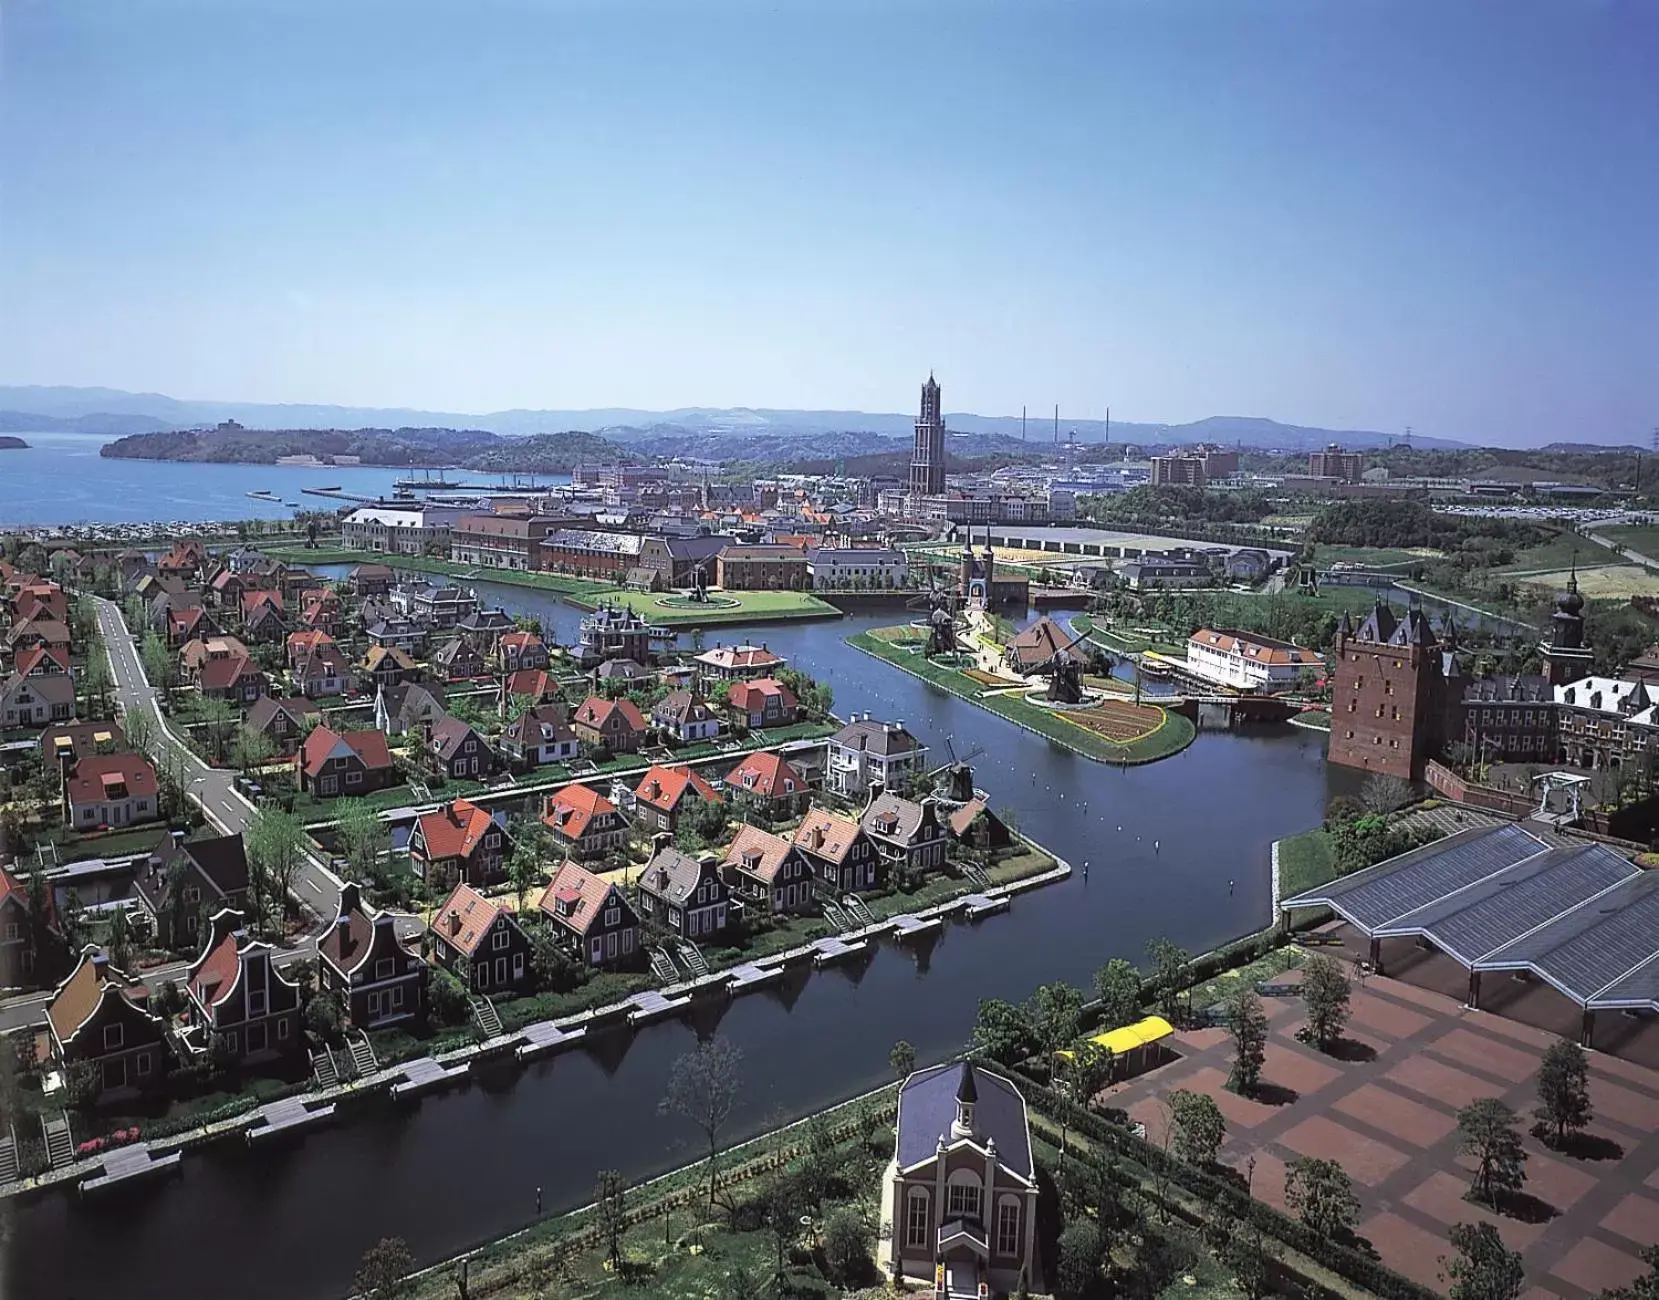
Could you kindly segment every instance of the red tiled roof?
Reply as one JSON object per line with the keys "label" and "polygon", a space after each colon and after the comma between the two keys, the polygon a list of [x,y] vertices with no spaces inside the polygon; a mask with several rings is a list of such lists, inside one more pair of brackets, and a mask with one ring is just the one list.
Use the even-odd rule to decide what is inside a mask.
{"label": "red tiled roof", "polygon": [[785,662],[781,657],[764,647],[744,646],[718,646],[697,656],[698,661],[723,669],[742,669],[771,667]]}
{"label": "red tiled roof", "polygon": [[732,706],[746,713],[759,713],[764,711],[766,702],[770,698],[778,698],[784,711],[794,711],[799,703],[793,692],[774,677],[762,677],[747,681],[732,682],[728,688],[728,699]]}
{"label": "red tiled roof", "polygon": [[289,654],[293,655],[296,650],[315,650],[325,646],[332,646],[335,642],[329,634],[320,630],[308,629],[290,633],[286,643]]}
{"label": "red tiled roof", "polygon": [[445,807],[418,818],[418,828],[425,842],[427,858],[434,860],[452,857],[469,857],[482,841],[484,836],[495,824],[489,813],[465,799],[457,799]]}
{"label": "red tiled roof", "polygon": [[546,825],[573,840],[580,839],[594,818],[617,813],[616,805],[589,787],[579,784],[566,786],[550,797],[542,820]]}
{"label": "red tiled roof", "polygon": [[252,615],[260,604],[269,604],[280,614],[284,609],[284,599],[279,591],[259,589],[261,590],[244,590],[241,595],[241,608],[245,617]]}
{"label": "red tiled roof", "polygon": [[234,655],[229,657],[210,659],[201,665],[199,686],[205,690],[221,690],[230,688],[246,673],[258,673],[246,655]]}
{"label": "red tiled roof", "polygon": [[636,798],[649,806],[672,814],[689,790],[706,801],[716,803],[723,801],[709,782],[688,767],[668,767],[653,765],[644,775],[635,791]]}
{"label": "red tiled roof", "polygon": [[756,826],[743,825],[724,856],[725,864],[768,883],[772,882],[793,847],[789,841]]}
{"label": "red tiled roof", "polygon": [[502,635],[499,642],[503,652],[510,649],[521,652],[543,645],[542,639],[532,632],[521,630],[516,630]]}
{"label": "red tiled roof", "polygon": [[363,730],[338,733],[320,724],[308,736],[297,757],[298,762],[308,776],[316,776],[330,759],[346,756],[348,752],[355,755],[371,770],[389,768],[392,762],[385,736],[377,730]]}
{"label": "red tiled roof", "polygon": [[612,886],[574,861],[566,861],[559,868],[537,904],[540,911],[579,934],[586,935],[598,918]]}
{"label": "red tiled roof", "polygon": [[15,672],[21,676],[27,676],[45,660],[49,660],[58,666],[60,670],[67,672],[71,666],[68,654],[59,647],[48,645],[37,645],[21,651],[17,656],[15,663]]}
{"label": "red tiled roof", "polygon": [[432,931],[451,946],[469,956],[473,955],[484,936],[502,912],[502,908],[484,897],[469,885],[460,883],[437,911]]}
{"label": "red tiled roof", "polygon": [[189,976],[189,988],[198,1001],[204,1004],[212,1004],[224,997],[233,988],[240,971],[237,931],[228,933],[198,961]]}
{"label": "red tiled roof", "polygon": [[795,845],[810,851],[819,857],[838,863],[842,861],[861,832],[857,821],[815,806],[809,810],[796,830],[793,839]]}
{"label": "red tiled roof", "polygon": [[[68,798],[72,804],[97,803],[113,797],[147,797],[154,799],[158,792],[157,779],[154,767],[144,757],[131,753],[89,755],[77,761],[68,780]],[[125,786],[126,795],[116,796],[107,792],[119,786]]]}
{"label": "red tiled roof", "polygon": [[[780,754],[763,751],[749,755],[726,776],[726,783],[729,788],[750,792],[769,798],[780,798],[807,790],[807,782]],[[788,781],[793,781],[793,787],[786,785]]]}
{"label": "red tiled roof", "polygon": [[522,669],[512,673],[506,678],[505,687],[509,695],[527,696],[540,699],[548,693],[552,685],[552,679],[547,671],[539,669]]}
{"label": "red tiled roof", "polygon": [[596,695],[587,697],[579,708],[573,721],[594,729],[602,729],[609,718],[618,712],[631,730],[638,732],[646,730],[646,722],[636,705],[629,699],[608,700]]}

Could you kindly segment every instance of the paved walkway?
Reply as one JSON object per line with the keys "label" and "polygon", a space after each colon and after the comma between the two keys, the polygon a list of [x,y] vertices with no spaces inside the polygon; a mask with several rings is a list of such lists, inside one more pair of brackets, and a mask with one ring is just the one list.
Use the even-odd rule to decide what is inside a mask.
{"label": "paved walkway", "polygon": [[[1233,1052],[1227,1030],[1182,1032],[1174,1039],[1179,1059],[1109,1091],[1104,1100],[1146,1124],[1152,1141],[1161,1141],[1166,1122],[1163,1098],[1179,1087],[1213,1094],[1229,1125],[1221,1159],[1242,1174],[1253,1157],[1252,1192],[1282,1208],[1286,1163],[1302,1155],[1337,1159],[1350,1174],[1363,1207],[1358,1230],[1392,1269],[1443,1292],[1440,1258],[1451,1253],[1447,1229],[1457,1222],[1489,1221],[1524,1258],[1530,1288],[1526,1300],[1584,1300],[1645,1272],[1638,1252],[1659,1240],[1659,1071],[1599,1053],[1591,1053],[1591,1092],[1595,1118],[1582,1152],[1557,1154],[1528,1133],[1525,1197],[1512,1214],[1497,1216],[1465,1200],[1472,1165],[1457,1154],[1456,1109],[1479,1096],[1500,1097],[1531,1125],[1538,1060],[1551,1035],[1493,1014],[1466,1011],[1450,997],[1375,975],[1354,992],[1348,1037],[1334,1056],[1320,1055],[1293,1038],[1304,1019],[1298,998],[1264,998],[1272,1028],[1261,1100],[1247,1100],[1224,1090]],[[1293,983],[1299,971],[1274,980]]]}

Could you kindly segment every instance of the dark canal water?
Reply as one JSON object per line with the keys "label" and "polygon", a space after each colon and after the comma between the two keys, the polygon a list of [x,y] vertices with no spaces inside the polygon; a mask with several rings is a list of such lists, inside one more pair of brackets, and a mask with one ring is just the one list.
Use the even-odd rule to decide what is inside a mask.
{"label": "dark canal water", "polygon": [[[927,947],[882,946],[864,963],[801,976],[793,984],[729,1001],[697,1023],[670,1020],[444,1095],[314,1135],[287,1150],[254,1152],[226,1143],[186,1157],[181,1176],[96,1201],[54,1194],[11,1211],[4,1292],[7,1297],[161,1299],[206,1291],[209,1279],[231,1280],[242,1300],[342,1295],[363,1249],[382,1236],[401,1235],[423,1263],[443,1258],[529,1222],[538,1185],[548,1212],[589,1200],[597,1169],[616,1166],[636,1180],[696,1157],[692,1131],[655,1110],[670,1063],[702,1034],[723,1033],[745,1051],[744,1095],[731,1140],[885,1082],[892,1043],[908,1038],[923,1062],[946,1055],[966,1040],[981,997],[1022,998],[1043,981],[1062,978],[1086,986],[1092,971],[1115,954],[1141,960],[1148,940],[1161,934],[1197,951],[1257,928],[1268,919],[1270,843],[1319,821],[1328,794],[1323,735],[1289,727],[1242,733],[1205,733],[1180,756],[1140,768],[1116,770],[1076,757],[843,645],[851,632],[896,621],[890,610],[829,623],[755,629],[750,634],[833,686],[837,713],[864,710],[902,720],[942,755],[947,735],[960,749],[984,746],[975,774],[997,803],[1017,809],[1021,827],[1078,868],[1069,880],[1017,898],[1009,912],[971,927],[948,928]],[[513,587],[490,593],[509,608],[537,614],[566,642],[573,637],[578,612]],[[742,636],[729,628],[707,636],[708,643]]]}

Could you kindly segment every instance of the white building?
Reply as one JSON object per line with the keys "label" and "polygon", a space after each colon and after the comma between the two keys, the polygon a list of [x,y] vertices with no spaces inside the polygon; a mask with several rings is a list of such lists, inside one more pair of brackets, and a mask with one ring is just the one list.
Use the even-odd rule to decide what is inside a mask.
{"label": "white building", "polygon": [[808,553],[808,568],[814,589],[844,589],[854,586],[866,588],[895,588],[905,586],[908,580],[908,561],[903,552],[895,549],[821,547]]}
{"label": "white building", "polygon": [[891,723],[875,719],[867,712],[860,717],[856,716],[828,741],[826,783],[831,790],[846,797],[862,797],[872,782],[880,782],[885,790],[902,793],[910,776],[921,771],[927,748],[899,722]]}
{"label": "white building", "polygon": [[447,558],[451,548],[453,524],[461,512],[455,509],[414,505],[363,507],[353,511],[343,521],[344,544],[350,548],[386,554],[423,555],[434,549]]}
{"label": "white building", "polygon": [[1317,651],[1243,631],[1202,628],[1189,638],[1187,653],[1187,669],[1197,677],[1234,689],[1253,689],[1294,684],[1305,670],[1323,668],[1323,658]]}

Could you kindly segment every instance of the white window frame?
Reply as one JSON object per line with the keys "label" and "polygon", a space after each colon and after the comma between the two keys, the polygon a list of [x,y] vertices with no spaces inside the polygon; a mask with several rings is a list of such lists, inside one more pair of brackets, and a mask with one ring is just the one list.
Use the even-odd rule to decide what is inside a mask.
{"label": "white window frame", "polygon": [[1018,1197],[1005,1193],[998,1201],[996,1228],[996,1253],[1007,1256],[1018,1254],[1020,1245],[1020,1206]]}
{"label": "white window frame", "polygon": [[108,1051],[118,1050],[123,1046],[124,1034],[124,1027],[120,1024],[113,1024],[104,1026],[103,1039],[104,1049]]}
{"label": "white window frame", "polygon": [[923,1249],[927,1247],[931,1224],[929,1213],[929,1195],[926,1189],[912,1186],[906,1194],[906,1229],[905,1242],[906,1248]]}

